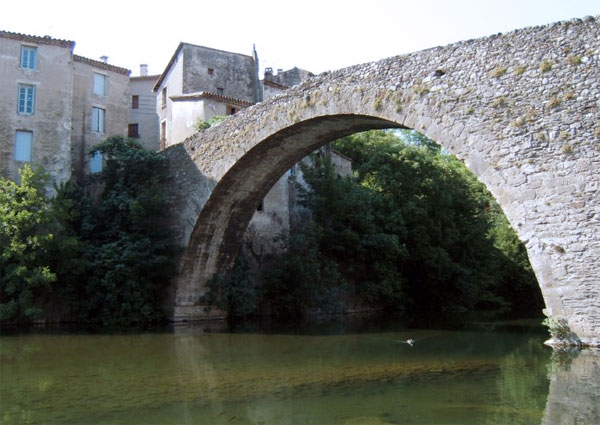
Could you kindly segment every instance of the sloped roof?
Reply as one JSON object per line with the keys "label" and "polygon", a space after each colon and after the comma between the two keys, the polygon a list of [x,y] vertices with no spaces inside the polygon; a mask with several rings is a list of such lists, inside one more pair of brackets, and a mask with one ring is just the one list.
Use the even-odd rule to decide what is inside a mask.
{"label": "sloped roof", "polygon": [[220,102],[238,106],[243,107],[247,107],[252,105],[255,103],[240,99],[221,95],[205,91],[200,92],[192,93],[182,95],[170,96],[171,101],[193,101],[197,100],[208,99],[215,100]]}
{"label": "sloped roof", "polygon": [[119,67],[105,63],[106,62],[91,59],[76,55],[73,55],[73,60],[77,62],[84,63],[95,67],[101,69],[121,74],[128,76],[131,74],[131,71],[125,68]]}
{"label": "sloped roof", "polygon": [[37,36],[31,35],[0,30],[0,38],[3,38],[40,44],[53,45],[65,48],[69,48],[72,52],[75,46],[75,41],[58,39],[53,38],[50,36]]}

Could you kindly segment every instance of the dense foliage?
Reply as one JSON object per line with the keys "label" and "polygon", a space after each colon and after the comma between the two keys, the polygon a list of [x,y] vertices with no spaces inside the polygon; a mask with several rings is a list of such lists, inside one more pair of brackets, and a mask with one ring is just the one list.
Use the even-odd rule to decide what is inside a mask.
{"label": "dense foliage", "polygon": [[444,152],[423,135],[415,132],[406,132],[399,137],[389,132],[368,132],[353,135],[336,142],[335,147],[351,157],[360,183],[390,200],[394,210],[404,218],[406,230],[403,240],[409,254],[403,265],[403,273],[408,283],[406,287],[407,301],[413,309],[437,311],[445,309],[466,309],[510,306],[514,309],[539,308],[541,304],[540,291],[528,261],[525,249],[490,193],[460,161]]}
{"label": "dense foliage", "polygon": [[26,166],[20,170],[20,180],[18,184],[6,179],[0,179],[0,321],[14,320],[21,321],[30,320],[40,313],[40,308],[36,305],[35,301],[57,278],[48,265],[48,247],[53,237],[51,230],[51,215],[44,188],[46,182],[42,173]]}
{"label": "dense foliage", "polygon": [[[14,307],[4,307],[6,296],[11,294],[31,305],[36,294],[28,295],[33,288],[44,286],[46,292],[37,300],[39,304],[55,304],[71,319],[109,327],[143,326],[162,319],[165,289],[174,270],[174,253],[165,221],[164,192],[161,183],[164,179],[165,165],[161,155],[145,149],[135,141],[114,136],[94,148],[103,155],[105,162],[102,172],[91,175],[89,181],[82,187],[69,183],[57,188],[57,195],[49,200],[43,194],[43,183],[32,184],[26,167],[22,173],[21,186],[26,185],[26,195],[18,196],[8,192],[3,198],[13,199],[15,213],[2,207],[1,215],[4,223],[13,216],[22,216],[35,209],[38,219],[26,218],[30,223],[18,224],[7,230],[8,238],[24,240],[35,237],[35,242],[26,242],[30,256],[22,256],[23,249],[11,242],[6,249],[3,234],[2,250],[10,249],[14,252],[2,266],[0,273],[9,277],[1,282],[11,282],[11,276],[22,286],[15,289],[7,284],[2,290],[3,320],[23,321],[39,314],[39,308],[27,308],[15,314]],[[13,183],[2,180],[3,186],[16,187]],[[12,270],[20,267],[20,274]]]}
{"label": "dense foliage", "polygon": [[[306,186],[300,186],[301,204],[311,210],[313,220],[293,230],[287,241],[287,251],[264,277],[263,284],[245,305],[244,312],[257,311],[289,316],[315,312],[338,312],[353,306],[373,306],[384,311],[402,311],[416,315],[447,311],[462,311],[476,309],[499,309],[534,312],[540,310],[542,303],[539,289],[523,247],[493,198],[460,161],[445,153],[431,141],[418,133],[408,132],[403,134],[381,131],[371,131],[350,136],[335,142],[333,147],[353,159],[354,176],[345,178],[337,176],[330,161],[316,156],[312,166],[302,168]],[[229,300],[230,303],[243,304],[245,299]]]}

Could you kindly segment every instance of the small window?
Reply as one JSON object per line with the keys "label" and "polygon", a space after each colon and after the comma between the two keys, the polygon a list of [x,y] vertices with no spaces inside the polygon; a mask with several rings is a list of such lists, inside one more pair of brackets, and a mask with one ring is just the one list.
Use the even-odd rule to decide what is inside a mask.
{"label": "small window", "polygon": [[107,84],[107,78],[106,76],[102,74],[94,73],[93,76],[93,90],[94,94],[101,96],[105,96],[106,94]]}
{"label": "small window", "polygon": [[208,68],[207,71],[208,75],[211,75],[211,77],[214,73],[214,69],[212,68]]}
{"label": "small window", "polygon": [[162,108],[166,108],[167,104],[167,89],[166,87],[162,89],[161,96],[161,104]]}
{"label": "small window", "polygon": [[32,70],[37,68],[37,48],[29,46],[22,46],[21,51],[21,68],[26,69],[32,69]]}
{"label": "small window", "polygon": [[227,115],[232,115],[236,113],[237,111],[238,110],[234,107],[228,105],[226,109],[227,113]]}
{"label": "small window", "polygon": [[35,97],[35,86],[31,85],[19,84],[18,103],[18,113],[21,114],[30,115],[34,113]]}
{"label": "small window", "polygon": [[162,121],[161,123],[160,132],[160,149],[164,149],[166,146],[166,121]]}
{"label": "small window", "polygon": [[32,145],[33,133],[30,131],[17,131],[15,137],[14,161],[31,162],[31,157]]}
{"label": "small window", "polygon": [[97,107],[92,107],[92,132],[103,133],[105,132],[105,110]]}
{"label": "small window", "polygon": [[136,122],[135,124],[128,124],[128,137],[134,138],[138,138],[139,136],[139,126]]}
{"label": "small window", "polygon": [[257,207],[256,211],[262,212],[263,210],[264,212],[264,200],[261,200],[261,201]]}
{"label": "small window", "polygon": [[224,89],[222,87],[218,87],[217,90],[217,94],[222,95],[224,94]]}
{"label": "small window", "polygon": [[134,109],[138,109],[139,107],[139,95],[132,95],[132,99],[131,108]]}
{"label": "small window", "polygon": [[103,158],[102,153],[98,151],[94,151],[91,156],[90,161],[90,173],[98,173],[102,171],[103,165]]}

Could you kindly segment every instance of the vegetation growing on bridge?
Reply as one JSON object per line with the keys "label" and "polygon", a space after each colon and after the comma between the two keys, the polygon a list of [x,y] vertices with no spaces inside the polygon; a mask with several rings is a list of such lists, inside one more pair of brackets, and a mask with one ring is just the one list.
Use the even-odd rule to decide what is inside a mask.
{"label": "vegetation growing on bridge", "polygon": [[355,174],[351,179],[336,176],[331,163],[315,157],[314,167],[303,169],[308,191],[300,187],[302,204],[311,209],[314,221],[295,229],[287,240],[288,250],[265,276],[262,286],[255,288],[249,278],[237,279],[240,265],[232,275],[213,281],[212,301],[238,315],[269,312],[279,315],[300,315],[310,312],[342,312],[351,305],[374,306],[385,311],[403,311],[414,315],[438,312],[501,308],[516,311],[539,311],[542,305],[540,291],[523,246],[491,195],[460,161],[446,154],[432,141],[413,131],[399,136],[391,132],[373,131],[350,136],[336,142],[333,147],[352,158]]}

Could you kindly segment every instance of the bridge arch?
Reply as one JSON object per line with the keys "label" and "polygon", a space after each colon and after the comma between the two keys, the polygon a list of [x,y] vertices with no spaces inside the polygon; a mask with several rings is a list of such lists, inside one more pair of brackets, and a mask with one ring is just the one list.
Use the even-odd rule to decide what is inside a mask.
{"label": "bridge arch", "polygon": [[286,169],[320,145],[347,134],[375,128],[410,128],[420,131],[457,156],[487,186],[526,245],[530,260],[539,282],[549,315],[567,320],[572,331],[584,342],[599,343],[600,323],[600,162],[598,150],[600,145],[600,60],[598,23],[594,18],[521,30],[396,57],[322,74],[283,94],[240,112],[226,121],[166,150],[172,170],[173,225],[185,250],[176,287],[175,318],[194,318],[204,314],[200,299],[206,279],[232,265],[244,231],[257,204]]}

